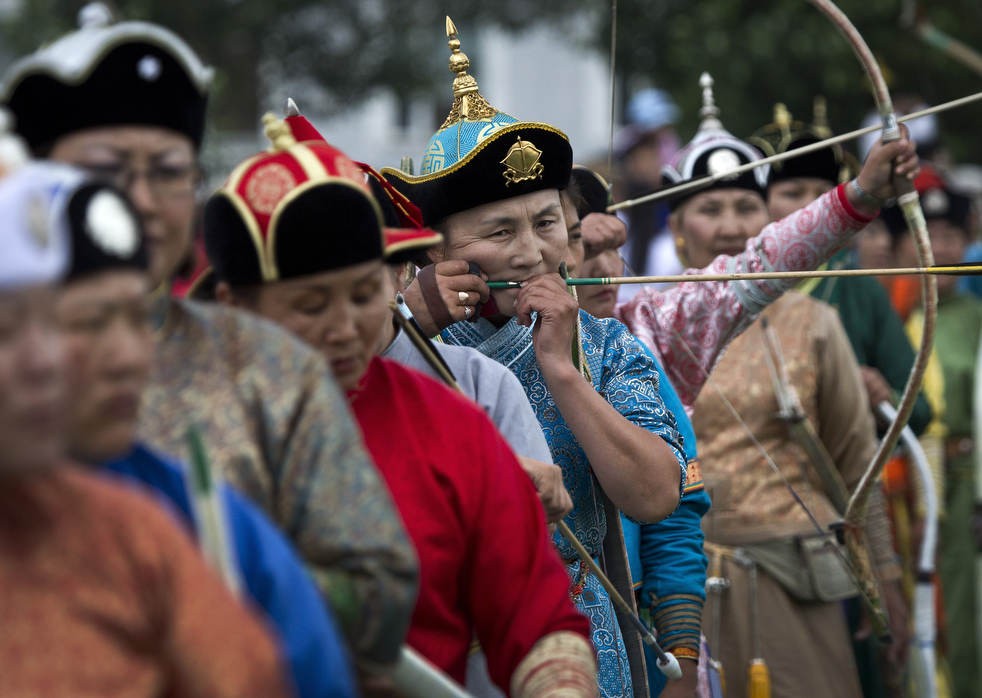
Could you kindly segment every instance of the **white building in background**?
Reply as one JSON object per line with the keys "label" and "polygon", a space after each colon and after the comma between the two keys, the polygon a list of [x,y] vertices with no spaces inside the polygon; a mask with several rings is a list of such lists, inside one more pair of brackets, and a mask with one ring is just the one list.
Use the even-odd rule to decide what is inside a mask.
{"label": "white building in background", "polygon": [[[464,41],[463,50],[471,59],[470,73],[475,76],[483,94],[493,106],[520,119],[543,121],[558,127],[570,137],[576,161],[583,161],[606,154],[610,114],[607,58],[583,46],[567,34],[543,26],[517,34],[511,34],[495,29],[482,30],[475,38]],[[407,123],[400,124],[399,104],[393,95],[378,95],[331,117],[322,117],[305,110],[302,97],[295,94],[302,110],[328,141],[338,146],[354,159],[367,162],[377,167],[398,166],[403,156],[411,156],[417,168],[427,142],[449,110],[453,75],[447,69],[439,86],[428,99],[418,99],[410,106]],[[221,178],[238,162],[264,146],[260,133],[237,137],[221,135],[206,142],[205,160],[209,171]]]}

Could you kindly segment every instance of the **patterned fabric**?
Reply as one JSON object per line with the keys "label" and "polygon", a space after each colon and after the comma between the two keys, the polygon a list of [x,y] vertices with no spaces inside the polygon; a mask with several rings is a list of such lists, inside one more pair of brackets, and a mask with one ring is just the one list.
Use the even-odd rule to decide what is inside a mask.
{"label": "patterned fabric", "polygon": [[[795,280],[765,280],[761,281],[683,283],[666,290],[642,289],[631,301],[616,308],[615,315],[652,351],[666,369],[683,403],[690,412],[705,380],[727,345],[747,327],[761,310],[795,285]],[[691,274],[801,270],[813,269],[844,245],[849,238],[871,220],[859,213],[848,203],[844,186],[839,186],[805,207],[765,227],[761,233],[747,242],[746,251],[735,257],[721,255],[703,270],[692,270]]]}
{"label": "patterned fabric", "polygon": [[[550,446],[554,462],[563,469],[564,483],[572,498],[574,507],[566,522],[592,555],[599,555],[606,532],[606,520],[586,455],[555,404],[536,361],[531,327],[523,327],[513,318],[499,330],[485,319],[474,323],[457,323],[441,333],[444,342],[474,347],[509,368],[523,385]],[[682,471],[681,483],[685,483],[685,460],[674,417],[666,409],[658,393],[658,378],[649,354],[619,322],[611,319],[601,320],[580,311],[581,346],[594,386],[601,395],[626,418],[663,438],[672,449]],[[592,575],[588,575],[583,593],[575,599],[578,608],[590,617],[594,644],[598,652],[598,672],[601,695],[629,695],[631,682],[626,652],[609,597]],[[557,535],[554,540],[564,560],[574,560],[577,554],[568,543]],[[574,576],[578,564],[567,569]]]}
{"label": "patterned fabric", "polygon": [[327,373],[321,357],[283,331],[253,316],[224,307],[160,298],[159,307],[163,312],[151,382],[143,397],[139,438],[159,450],[179,456],[187,452],[186,432],[191,423],[201,427],[209,458],[216,467],[221,467],[227,480],[260,506],[295,545],[330,602],[358,660],[385,663],[394,662],[408,625],[416,595],[416,557],[385,486],[364,450],[358,430],[347,411],[346,402]]}
{"label": "patterned fabric", "polygon": [[5,477],[0,492],[0,611],[4,626],[0,638],[0,694],[7,698],[35,698],[46,696],[154,698],[163,695],[226,697],[289,695],[276,648],[259,621],[235,601],[167,513],[155,501],[129,488],[66,465],[33,477]]}
{"label": "patterned fabric", "polygon": [[597,681],[601,698],[610,698],[633,695],[632,677],[626,648],[613,605],[608,594],[599,581],[591,572],[584,576],[580,574],[580,562],[575,562],[566,566],[571,585],[582,581],[582,588],[573,600],[577,609],[589,619],[591,631],[591,641],[597,656]]}
{"label": "patterned fabric", "polygon": [[[523,327],[513,317],[500,330],[486,320],[457,323],[446,329],[441,336],[446,343],[473,347],[509,368],[524,387],[551,449],[554,462],[563,469],[565,485],[575,505],[566,522],[592,555],[599,556],[606,531],[606,521],[586,455],[553,400],[537,363],[532,340],[532,327]],[[649,354],[626,329],[622,324],[612,319],[597,319],[580,310],[582,348],[595,388],[621,414],[634,423],[662,437],[671,448],[683,473],[681,480],[685,482],[685,459],[674,416],[667,410],[658,394],[658,378]],[[577,559],[576,551],[557,534],[555,538],[561,556],[567,560]]]}
{"label": "patterned fabric", "polygon": [[432,174],[454,164],[490,135],[500,128],[518,122],[516,118],[498,111],[493,117],[476,121],[462,120],[446,128],[439,130],[431,137],[421,162],[420,175]]}
{"label": "patterned fabric", "polygon": [[[684,443],[688,463],[686,485],[678,508],[672,515],[657,523],[637,524],[621,514],[621,522],[635,587],[640,590],[639,608],[649,616],[663,648],[681,657],[687,654],[693,658],[699,655],[699,620],[704,602],[707,561],[703,548],[702,518],[710,509],[710,500],[705,490],[698,462],[695,433],[681,401],[657,360],[652,359],[659,376],[659,392],[666,407],[675,415]],[[650,695],[657,696],[666,684],[666,678],[658,669],[653,651],[645,644],[645,657]]]}
{"label": "patterned fabric", "polygon": [[513,677],[511,695],[515,698],[573,698],[577,696],[594,696],[596,692],[595,670],[596,664],[593,648],[581,635],[567,632],[556,632],[540,640],[517,669]]}
{"label": "patterned fabric", "polygon": [[[815,531],[808,517],[792,498],[783,481],[768,466],[759,449],[720,398],[716,389],[723,393],[823,527],[839,518],[824,492],[822,482],[803,449],[790,436],[786,425],[777,418],[778,404],[768,367],[761,323],[756,322],[732,343],[711,377],[716,388],[704,392],[696,403],[692,421],[698,436],[706,485],[714,504],[703,525],[708,540],[725,545],[737,545]],[[873,422],[852,349],[834,309],[811,298],[791,291],[765,311],[785,360],[790,383],[795,388],[804,411],[839,470],[849,491],[855,487],[876,447]]]}

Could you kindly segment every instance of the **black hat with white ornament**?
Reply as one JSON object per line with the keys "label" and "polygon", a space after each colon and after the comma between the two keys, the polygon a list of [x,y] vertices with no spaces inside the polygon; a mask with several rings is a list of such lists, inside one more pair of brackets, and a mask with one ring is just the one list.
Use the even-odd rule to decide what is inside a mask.
{"label": "black hat with white ornament", "polygon": [[713,80],[708,73],[703,73],[700,78],[703,97],[703,105],[700,112],[702,119],[699,129],[691,141],[678,152],[670,164],[663,168],[662,173],[668,185],[675,185],[707,176],[720,176],[713,183],[698,190],[685,192],[671,199],[669,205],[673,210],[697,193],[715,189],[737,188],[755,191],[763,197],[766,190],[769,168],[761,166],[735,176],[721,176],[739,166],[762,159],[762,155],[756,148],[734,136],[724,128],[719,118],[719,110],[715,104],[712,90]]}
{"label": "black hat with white ornament", "polygon": [[141,21],[113,22],[111,12],[99,2],[84,6],[79,14],[79,28],[18,61],[7,72],[0,87],[0,100],[15,116],[17,130],[35,154],[44,154],[59,138],[85,129],[121,125],[158,126],[186,135],[198,149],[203,139],[206,104],[213,71],[204,65],[187,44],[174,33],[158,25]]}

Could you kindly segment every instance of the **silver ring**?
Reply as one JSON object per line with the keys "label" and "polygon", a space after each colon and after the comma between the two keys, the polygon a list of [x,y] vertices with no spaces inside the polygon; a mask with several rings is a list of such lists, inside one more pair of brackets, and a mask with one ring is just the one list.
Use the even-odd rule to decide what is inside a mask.
{"label": "silver ring", "polygon": [[464,306],[464,310],[465,318],[468,319],[473,315],[474,309],[470,306]]}
{"label": "silver ring", "polygon": [[459,304],[463,306],[468,305],[469,293],[464,291],[459,291],[458,296]]}

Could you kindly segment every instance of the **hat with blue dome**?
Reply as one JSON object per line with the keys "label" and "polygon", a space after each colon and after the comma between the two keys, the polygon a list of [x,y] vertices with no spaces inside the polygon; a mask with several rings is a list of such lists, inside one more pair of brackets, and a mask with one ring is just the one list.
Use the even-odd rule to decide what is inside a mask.
{"label": "hat with blue dome", "polygon": [[563,189],[568,184],[572,163],[572,151],[567,136],[556,128],[545,123],[521,121],[496,109],[481,95],[476,80],[466,72],[470,65],[468,57],[460,51],[460,43],[454,23],[447,16],[446,29],[451,51],[449,67],[456,76],[453,83],[454,100],[448,117],[429,142],[423,157],[419,175],[414,176],[393,168],[385,168],[381,172],[391,184],[420,208],[426,225],[438,224],[448,216],[485,204],[550,188]]}

